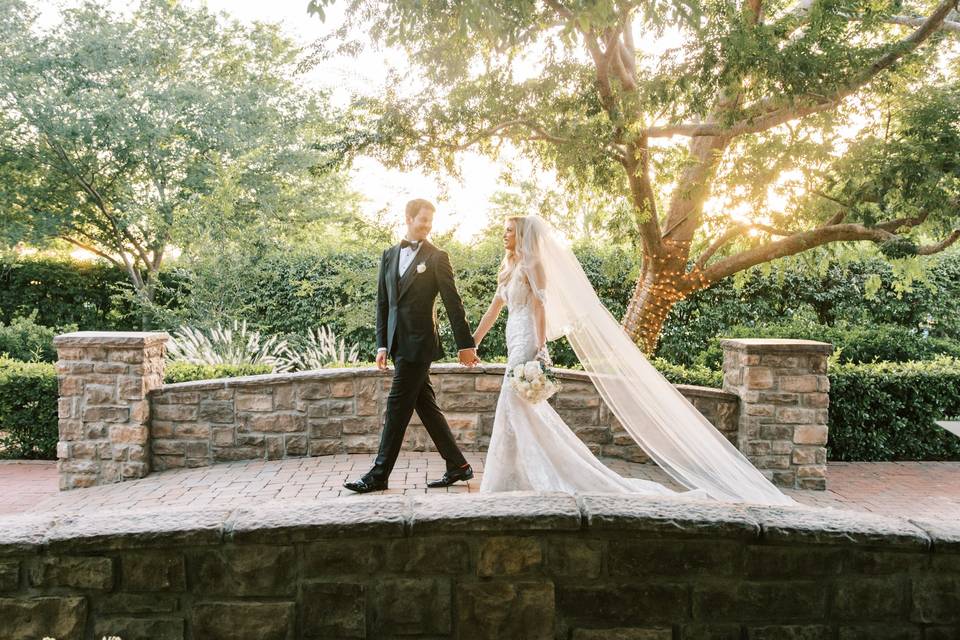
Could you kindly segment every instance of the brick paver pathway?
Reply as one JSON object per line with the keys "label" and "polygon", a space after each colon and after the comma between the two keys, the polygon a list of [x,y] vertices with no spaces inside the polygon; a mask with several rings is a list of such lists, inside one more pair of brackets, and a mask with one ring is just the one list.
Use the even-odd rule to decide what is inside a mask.
{"label": "brick paver pathway", "polygon": [[[210,467],[159,472],[140,480],[59,493],[55,462],[0,462],[0,514],[54,510],[66,512],[104,508],[148,508],[160,505],[229,507],[282,500],[312,500],[346,496],[356,499],[366,498],[341,488],[344,480],[357,477],[370,467],[372,454],[327,456],[270,461],[251,461],[227,463]],[[872,512],[882,515],[960,520],[960,462],[889,462],[885,463],[832,463],[828,464],[828,491],[788,491],[793,497],[804,504]],[[426,481],[441,476],[445,465],[436,453],[404,453],[397,462],[387,493],[417,494],[438,492],[463,493],[479,491],[484,454],[466,454],[476,473],[474,480],[444,489],[426,489]],[[624,475],[654,480],[677,488],[658,467],[606,459],[611,468]]]}

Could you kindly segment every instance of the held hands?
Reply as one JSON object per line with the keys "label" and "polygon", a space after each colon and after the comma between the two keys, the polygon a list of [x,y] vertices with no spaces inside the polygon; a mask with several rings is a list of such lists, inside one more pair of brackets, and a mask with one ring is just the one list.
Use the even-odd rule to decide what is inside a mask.
{"label": "held hands", "polygon": [[460,364],[467,367],[471,367],[475,366],[481,362],[476,352],[475,348],[460,350],[458,356]]}

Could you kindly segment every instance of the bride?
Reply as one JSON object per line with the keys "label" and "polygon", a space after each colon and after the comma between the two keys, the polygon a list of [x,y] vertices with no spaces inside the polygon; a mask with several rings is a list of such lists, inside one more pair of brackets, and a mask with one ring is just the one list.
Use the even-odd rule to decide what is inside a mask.
{"label": "bride", "polygon": [[548,224],[537,216],[512,217],[505,222],[504,241],[505,251],[494,298],[473,334],[478,347],[505,305],[508,310],[506,333],[509,373],[515,366],[533,360],[549,363],[546,341],[565,335],[607,406],[631,436],[661,468],[688,491],[678,493],[656,482],[621,477],[601,463],[546,401],[532,404],[519,396],[505,380],[500,393],[480,491],[538,491],[632,493],[788,505],[796,503],[779,491],[667,381],[656,371],[599,300],[572,251],[558,240]]}

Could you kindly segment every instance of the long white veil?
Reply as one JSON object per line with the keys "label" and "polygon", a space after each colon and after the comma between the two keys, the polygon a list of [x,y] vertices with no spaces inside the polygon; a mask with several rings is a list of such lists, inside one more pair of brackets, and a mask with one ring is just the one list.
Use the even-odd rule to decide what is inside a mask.
{"label": "long white veil", "polygon": [[790,505],[797,504],[769,481],[668,381],[654,368],[601,302],[571,249],[560,242],[548,224],[536,215],[524,218],[523,243],[524,262],[539,260],[545,279],[545,305],[548,341],[566,336],[583,366],[611,411],[638,445],[666,472],[680,484],[690,489],[702,489],[713,498],[724,501]]}

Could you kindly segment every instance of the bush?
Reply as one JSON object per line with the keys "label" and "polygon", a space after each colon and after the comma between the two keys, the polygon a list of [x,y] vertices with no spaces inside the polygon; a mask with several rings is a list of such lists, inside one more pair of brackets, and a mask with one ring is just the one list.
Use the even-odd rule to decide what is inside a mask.
{"label": "bush", "polygon": [[711,339],[708,348],[694,358],[698,364],[713,369],[722,368],[722,348],[719,342],[724,338],[787,338],[817,340],[832,343],[839,352],[838,361],[842,363],[866,363],[878,361],[903,362],[929,360],[938,356],[960,357],[960,341],[943,338],[926,337],[904,327],[896,325],[863,326],[855,327],[832,327],[810,322],[797,321],[788,323],[759,326],[735,326],[724,332],[723,336]]}
{"label": "bush", "polygon": [[168,362],[165,367],[164,380],[165,384],[222,378],[269,374],[273,370],[271,365],[257,364],[233,365],[199,365],[181,362]]}
{"label": "bush", "polygon": [[70,325],[54,328],[37,324],[37,309],[28,316],[16,316],[7,327],[0,320],[0,355],[5,355],[12,359],[27,362],[53,362],[58,358],[53,343],[53,338],[58,334],[77,330],[75,325]]}
{"label": "bush", "polygon": [[701,366],[696,365],[688,367],[671,363],[661,358],[655,358],[650,361],[658,371],[673,384],[693,385],[717,388],[722,388],[723,376],[722,371],[714,370]]}
{"label": "bush", "polygon": [[0,362],[0,457],[23,459],[55,459],[58,436],[58,384],[55,366],[47,363],[29,363],[3,358]]}
{"label": "bush", "polygon": [[831,386],[830,401],[828,460],[884,461],[889,460],[960,460],[960,439],[933,423],[960,412],[960,358],[939,358],[928,362],[853,364],[843,364],[832,366],[829,375]]}

